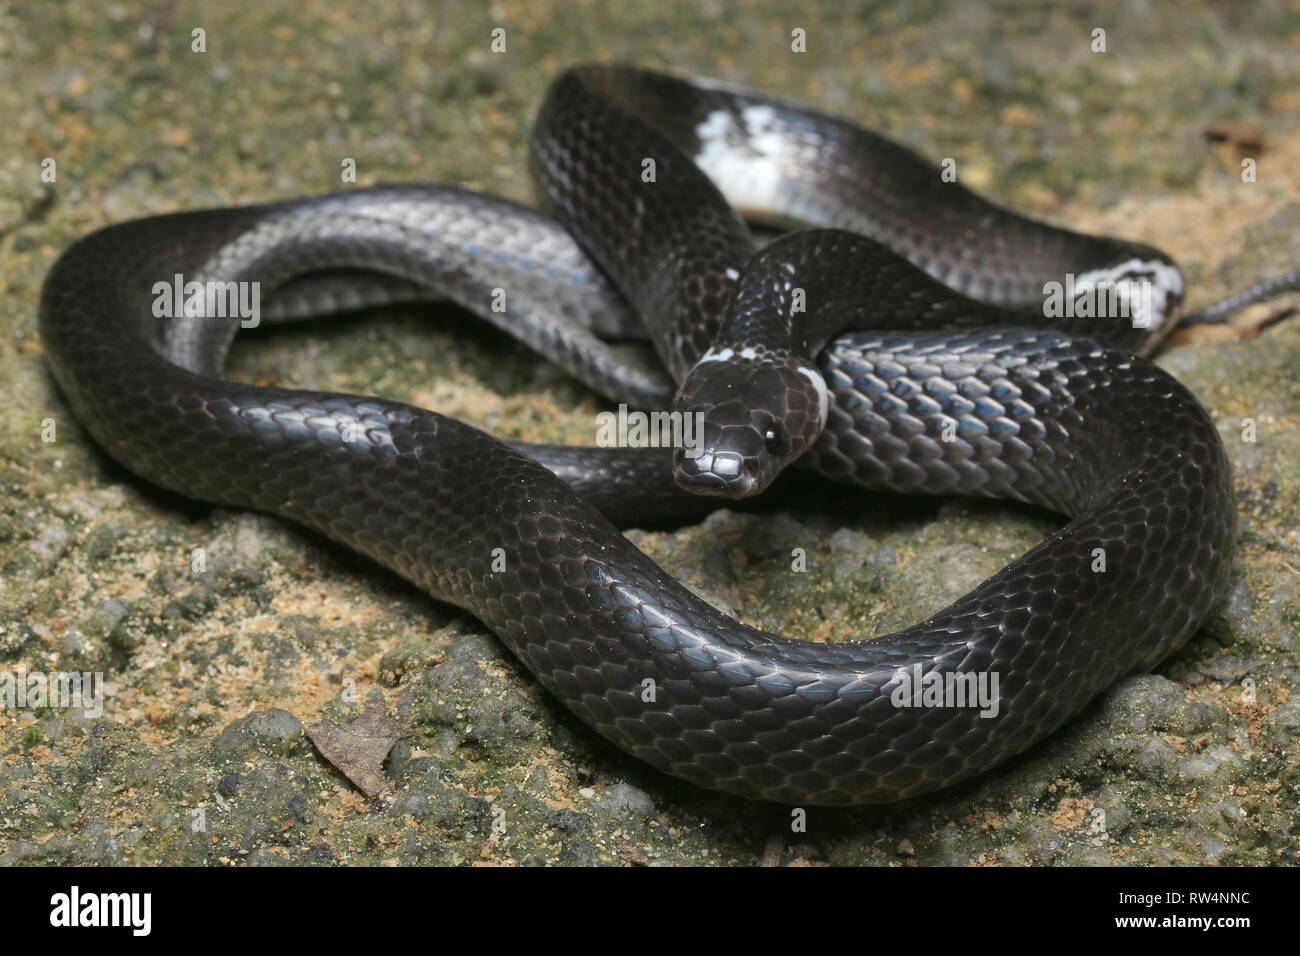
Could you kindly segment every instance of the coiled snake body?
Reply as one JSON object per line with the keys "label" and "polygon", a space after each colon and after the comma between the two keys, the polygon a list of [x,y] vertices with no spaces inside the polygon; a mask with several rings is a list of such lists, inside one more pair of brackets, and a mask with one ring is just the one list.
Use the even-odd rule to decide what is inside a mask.
{"label": "coiled snake body", "polygon": [[[1185,642],[1226,588],[1236,527],[1227,461],[1213,423],[1185,388],[1132,350],[1149,351],[1176,318],[1183,283],[1170,259],[1150,247],[1052,229],[984,202],[906,150],[850,124],[739,90],[604,65],[566,71],[551,87],[534,132],[533,166],[555,219],[502,200],[449,187],[384,187],[271,205],[177,214],[115,225],[76,242],[53,267],[42,294],[41,331],[50,364],[77,417],[111,456],[155,484],[210,502],[269,511],[313,528],[476,615],[582,720],[632,755],[703,787],[794,804],[881,803],[933,791],[983,772],[1055,730],[1120,676],[1149,669]],[[699,503],[674,483],[710,493],[752,494],[794,459],[827,476],[878,490],[1016,498],[1070,515],[1068,525],[956,602],[910,629],[869,640],[821,645],[789,640],[739,624],[695,597],[621,536],[611,521],[673,515]],[[664,407],[674,387],[660,369],[630,365],[599,336],[649,334],[674,381],[684,382],[677,407],[705,421],[701,453],[511,445],[439,414],[375,398],[240,384],[220,377],[236,323],[205,314],[155,318],[155,285],[181,273],[188,281],[259,282],[272,301],[263,318],[284,320],[408,298],[448,296],[511,331],[604,394],[645,407]],[[911,675],[997,675],[997,706],[898,706],[896,690]],[[1043,319],[1043,286],[1072,275],[1076,291],[1112,282],[1131,311],[1114,317]],[[785,236],[757,253],[731,201],[747,215],[827,227]],[[496,290],[508,295],[505,314],[490,307]]]}

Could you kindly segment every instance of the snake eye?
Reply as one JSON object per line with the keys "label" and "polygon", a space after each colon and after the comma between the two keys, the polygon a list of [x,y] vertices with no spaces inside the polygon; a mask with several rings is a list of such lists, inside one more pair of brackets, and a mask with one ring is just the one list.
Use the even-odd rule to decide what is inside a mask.
{"label": "snake eye", "polygon": [[786,441],[784,433],[779,427],[774,425],[769,427],[764,434],[764,443],[766,451],[773,456],[780,457],[784,455],[786,450]]}

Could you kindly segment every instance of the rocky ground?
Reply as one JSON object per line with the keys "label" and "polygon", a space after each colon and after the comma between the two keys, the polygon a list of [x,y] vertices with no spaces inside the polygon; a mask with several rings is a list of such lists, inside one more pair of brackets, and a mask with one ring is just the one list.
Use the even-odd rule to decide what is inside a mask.
{"label": "rocky ground", "polygon": [[[1160,359],[1215,415],[1236,470],[1241,552],[1231,597],[1184,651],[1155,674],[1124,681],[1069,727],[1015,762],[953,791],[893,808],[809,813],[805,833],[791,833],[790,811],[709,794],[652,772],[607,746],[554,702],[481,626],[341,549],[270,517],[194,504],[157,491],[112,464],[77,427],[44,368],[35,319],[40,283],[59,250],[88,230],[130,216],[336,190],[342,158],[356,158],[360,181],[457,181],[527,200],[526,129],[546,82],[563,64],[596,56],[726,78],[855,116],[936,158],[955,157],[962,180],[1004,203],[1054,221],[1154,242],[1184,263],[1194,306],[1300,261],[1300,3],[1125,3],[1047,14],[1034,3],[855,5],[783,16],[780,5],[643,2],[604,5],[251,3],[244,13],[204,14],[186,4],[0,5],[0,608],[0,670],[101,670],[113,691],[101,717],[53,709],[0,709],[0,863],[391,864],[1275,864],[1300,862],[1300,321],[1286,318],[1254,338],[1222,333],[1174,343]],[[816,641],[887,631],[934,612],[1044,536],[1056,518],[1002,503],[896,498],[846,489],[832,502],[792,500],[758,515],[725,511],[674,533],[631,532],[632,539],[678,577],[745,621]],[[599,399],[450,306],[405,308],[311,329],[264,331],[236,345],[230,372],[241,379],[373,393],[440,410],[506,436],[590,443]],[[351,740],[399,739],[366,795],[319,752],[320,724],[348,725],[371,706]],[[790,547],[808,548],[809,573],[789,574]],[[492,28],[506,28],[507,52],[490,52]],[[808,53],[790,52],[793,29],[806,30]],[[1241,159],[1257,160],[1255,182],[1242,182]],[[1106,29],[1106,53],[1091,51],[1093,29]],[[207,52],[192,52],[193,29],[203,28]],[[206,549],[206,571],[192,570],[194,548]]]}

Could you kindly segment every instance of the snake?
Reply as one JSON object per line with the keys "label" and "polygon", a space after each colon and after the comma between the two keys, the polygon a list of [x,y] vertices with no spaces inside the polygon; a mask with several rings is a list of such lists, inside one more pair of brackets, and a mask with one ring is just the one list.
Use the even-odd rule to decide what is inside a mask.
{"label": "snake", "polygon": [[[1068,231],[987,202],[940,165],[858,124],[740,87],[608,63],[566,68],[548,87],[533,127],[528,158],[541,200],[537,208],[450,184],[376,186],[272,203],[173,213],[110,225],[76,240],[49,269],[38,316],[46,360],[75,418],[107,454],[147,482],[197,500],[280,515],[368,557],[487,625],[546,690],[597,733],[645,764],[709,790],[794,806],[878,804],[910,799],[983,775],[1061,728],[1122,677],[1149,671],[1187,642],[1228,588],[1237,527],[1229,462],[1213,420],[1188,389],[1147,358],[1178,321],[1184,279],[1170,256],[1141,243]],[[764,632],[717,611],[634,546],[618,527],[692,515],[764,491],[788,466],[874,492],[995,497],[1054,511],[1068,523],[946,608],[897,633],[813,643]],[[267,296],[259,319],[286,323],[404,301],[449,299],[514,336],[608,399],[698,423],[693,447],[577,447],[508,442],[433,411],[374,397],[226,380],[225,355],[240,326],[221,296],[248,288]],[[164,290],[182,277],[200,291],[177,310]],[[786,231],[763,244],[749,223]],[[641,358],[623,342],[650,342]]]}

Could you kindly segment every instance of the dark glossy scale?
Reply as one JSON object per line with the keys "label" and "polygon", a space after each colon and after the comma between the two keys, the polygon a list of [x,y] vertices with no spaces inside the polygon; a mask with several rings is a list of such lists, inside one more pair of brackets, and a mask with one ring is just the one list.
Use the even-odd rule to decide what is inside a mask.
{"label": "dark glossy scale", "polygon": [[[415,287],[454,297],[480,312],[498,269],[525,307],[501,321],[564,355],[582,351],[558,319],[583,303],[613,310],[599,327],[623,328],[617,299],[554,223],[506,204],[453,190],[410,187],[261,207],[181,214],[112,226],[75,243],[52,268],[41,298],[41,329],[48,360],[78,420],[111,455],[147,480],[190,497],[281,514],[364,554],[486,622],[554,695],[593,728],[642,761],[706,787],[793,804],[880,803],[929,792],[983,772],[1053,731],[1123,674],[1147,670],[1186,641],[1228,584],[1235,525],[1228,464],[1214,425],[1192,396],[1166,373],[1130,352],[1055,330],[980,329],[859,331],[835,337],[816,359],[832,390],[827,428],[800,464],[868,488],[997,496],[1041,504],[1073,517],[1068,525],[955,603],[904,632],[830,645],[792,641],[743,626],[701,602],[630,544],[596,508],[624,521],[667,516],[701,506],[673,488],[664,451],[514,447],[436,413],[373,398],[238,384],[218,377],[232,332],[228,322],[166,323],[151,316],[152,284],[178,273],[265,282],[268,296],[284,287],[287,317],[340,290],[310,284],[322,269],[369,270],[397,277],[397,286],[366,285],[363,301],[410,297]],[[549,98],[550,122],[577,122],[582,132],[540,150],[538,162],[571,182],[573,208],[622,225],[624,236],[609,261],[629,271],[677,230],[641,234],[630,188],[600,174],[604,143],[636,134],[628,117],[605,112],[562,79]],[[915,664],[923,672],[998,675],[997,716],[967,706],[898,707],[891,692]],[[713,209],[707,190],[673,203],[705,250],[730,253],[744,226]],[[708,311],[721,288],[711,265],[697,277],[657,258],[643,264],[649,297],[673,301],[675,282]],[[484,257],[473,224],[484,215],[509,224],[508,252]],[[421,252],[450,217],[464,231],[438,251]],[[658,164],[659,178],[698,184],[672,159]],[[661,351],[682,356],[709,346],[679,338]],[[569,264],[558,272],[533,249],[551,250]],[[711,89],[698,94],[712,104],[735,94]],[[494,549],[504,549],[507,570],[493,572]],[[1107,570],[1091,570],[1100,547]]]}

